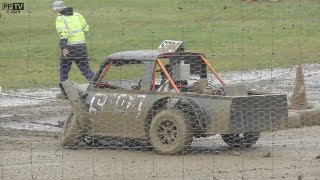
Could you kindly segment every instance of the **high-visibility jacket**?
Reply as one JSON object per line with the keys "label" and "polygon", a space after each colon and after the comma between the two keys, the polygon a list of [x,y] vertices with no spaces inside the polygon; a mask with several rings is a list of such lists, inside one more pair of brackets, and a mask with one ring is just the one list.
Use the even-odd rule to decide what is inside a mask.
{"label": "high-visibility jacket", "polygon": [[56,20],[56,28],[57,32],[61,39],[67,39],[67,45],[80,44],[86,43],[85,42],[85,37],[84,33],[85,31],[89,31],[89,27],[81,14],[73,11],[73,15],[61,15],[60,13]]}

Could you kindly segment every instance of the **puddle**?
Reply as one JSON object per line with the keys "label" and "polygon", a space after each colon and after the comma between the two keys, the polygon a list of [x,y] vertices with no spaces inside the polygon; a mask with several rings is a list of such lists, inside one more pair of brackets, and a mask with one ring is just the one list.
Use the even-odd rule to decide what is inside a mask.
{"label": "puddle", "polygon": [[[60,89],[58,88],[50,88],[46,89],[29,89],[9,90],[5,91],[5,90],[0,91],[0,108],[4,107],[25,106],[32,105],[36,105],[52,101],[61,101],[56,99],[56,95],[60,93]],[[79,84],[80,87],[85,89],[88,85],[89,84]]]}
{"label": "puddle", "polygon": [[60,92],[58,88],[53,88],[51,89],[37,89],[39,90],[24,89],[13,91],[4,91],[3,89],[1,93],[0,91],[0,108],[3,107],[25,106],[31,105],[35,105],[51,101],[55,101],[55,96]]}
{"label": "puddle", "polygon": [[[64,120],[66,117],[60,116],[62,117],[51,117],[44,120],[25,121],[16,121],[18,120],[12,121],[13,120],[3,121],[0,124],[0,126],[3,128],[7,128],[28,130],[32,130],[50,132],[60,132],[61,130],[61,128],[59,126],[58,121]],[[10,115],[3,115],[0,117],[10,117]]]}
{"label": "puddle", "polygon": [[0,95],[1,102],[0,104],[0,108],[3,107],[9,107],[22,106],[35,105],[43,103],[48,102],[48,100],[41,100],[26,98],[10,97],[2,95]]}
{"label": "puddle", "polygon": [[47,98],[45,99],[55,98],[55,95],[59,93],[61,91],[57,88],[49,88],[47,89],[23,89],[15,90],[5,91],[9,94],[13,95],[22,96],[38,98]]}

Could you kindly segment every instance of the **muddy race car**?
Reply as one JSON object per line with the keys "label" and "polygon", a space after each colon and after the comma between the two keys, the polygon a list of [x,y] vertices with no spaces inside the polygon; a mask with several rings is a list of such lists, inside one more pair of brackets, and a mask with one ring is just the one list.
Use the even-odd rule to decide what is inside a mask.
{"label": "muddy race car", "polygon": [[[281,121],[287,118],[288,114],[287,99],[286,95],[278,94],[263,94],[250,91],[244,86],[227,86],[207,60],[204,54],[195,52],[184,52],[183,41],[164,41],[157,50],[141,50],[120,52],[107,56],[101,64],[100,68],[93,79],[85,90],[81,89],[77,84],[69,80],[62,83],[73,108],[73,112],[64,123],[62,141],[62,145],[66,147],[74,147],[85,137],[91,139],[90,143],[110,139],[124,139],[132,142],[145,141],[149,143],[157,153],[168,155],[180,154],[186,147],[190,146],[194,138],[206,137],[219,133],[225,143],[235,148],[249,147],[255,144],[263,131],[274,131],[280,128]],[[213,77],[218,83],[214,83]]]}

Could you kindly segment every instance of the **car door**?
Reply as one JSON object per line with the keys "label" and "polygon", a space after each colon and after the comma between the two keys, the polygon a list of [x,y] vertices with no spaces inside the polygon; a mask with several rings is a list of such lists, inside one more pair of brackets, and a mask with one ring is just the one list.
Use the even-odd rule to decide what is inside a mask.
{"label": "car door", "polygon": [[112,90],[107,90],[104,92],[96,93],[92,96],[89,109],[90,121],[92,125],[92,132],[96,135],[118,137],[129,137],[136,138],[144,136],[144,126],[143,128],[144,114],[145,113],[142,109],[144,105],[146,95],[130,91]]}

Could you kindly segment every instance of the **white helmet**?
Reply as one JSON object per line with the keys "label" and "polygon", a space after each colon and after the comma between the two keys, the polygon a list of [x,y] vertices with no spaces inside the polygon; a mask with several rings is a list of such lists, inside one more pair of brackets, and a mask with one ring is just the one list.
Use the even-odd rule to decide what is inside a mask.
{"label": "white helmet", "polygon": [[58,1],[53,2],[53,10],[56,11],[60,11],[65,8],[66,8],[66,7],[63,1],[62,1],[56,0]]}

